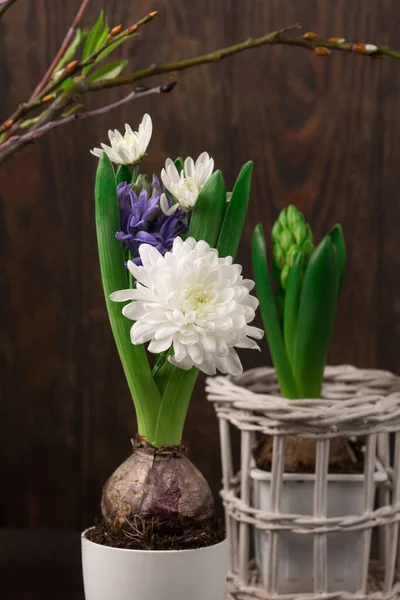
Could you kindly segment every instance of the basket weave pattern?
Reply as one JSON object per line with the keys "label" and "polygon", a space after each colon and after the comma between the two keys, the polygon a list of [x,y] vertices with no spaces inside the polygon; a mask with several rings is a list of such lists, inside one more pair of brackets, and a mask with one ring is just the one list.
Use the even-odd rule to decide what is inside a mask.
{"label": "basket weave pattern", "polygon": [[[400,519],[400,389],[399,378],[385,371],[363,370],[348,366],[326,368],[322,399],[288,400],[280,397],[275,371],[270,368],[253,369],[234,379],[224,377],[208,378],[207,383],[208,399],[213,402],[219,419],[223,476],[222,495],[231,550],[227,599],[251,598],[289,600],[300,598],[304,600],[389,600],[400,597],[399,523]],[[327,517],[329,448],[331,438],[363,436],[365,448],[363,487],[363,509],[360,515]],[[284,473],[285,439],[287,434],[316,439],[316,459],[313,515],[284,514],[280,511]],[[313,593],[280,594],[278,588],[279,574],[278,553],[280,534],[284,531],[313,537]],[[327,535],[332,532],[361,531],[358,588],[356,592],[328,590]],[[250,475],[255,436],[262,434],[273,436],[273,451],[270,484],[270,503],[268,513],[252,506],[252,481]],[[260,530],[268,535],[267,580],[261,585],[251,559],[252,534]],[[240,430],[240,470],[235,474],[233,463],[232,432],[235,428]],[[378,461],[387,475],[386,483],[379,486],[375,497],[374,475]],[[370,562],[372,533],[375,528],[379,534],[379,558]],[[389,433],[394,434],[394,466],[390,460]]]}

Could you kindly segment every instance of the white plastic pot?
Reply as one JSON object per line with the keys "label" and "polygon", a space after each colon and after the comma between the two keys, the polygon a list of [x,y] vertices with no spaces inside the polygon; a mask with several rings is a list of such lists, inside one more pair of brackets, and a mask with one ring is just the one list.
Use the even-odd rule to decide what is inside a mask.
{"label": "white plastic pot", "polygon": [[[313,574],[313,534],[299,534],[282,531],[279,535],[278,554],[279,573],[278,578],[278,593],[284,594],[297,593],[309,593],[314,591]],[[358,531],[327,533],[327,561],[328,593],[343,590],[350,593],[356,592],[359,584],[361,554],[359,552],[362,533]],[[363,514],[364,486],[364,475],[329,474],[328,479],[328,517],[354,516]],[[313,509],[315,474],[284,474],[280,512],[284,514],[313,515]],[[251,475],[253,482],[252,490],[254,507],[268,512],[270,505],[270,491],[271,473],[252,468]],[[256,558],[264,584],[267,583],[269,538],[268,533],[255,529],[255,544]],[[388,478],[384,470],[377,470],[374,477],[375,484],[383,482]]]}
{"label": "white plastic pot", "polygon": [[121,549],[104,546],[89,541],[82,532],[82,559],[85,600],[224,600],[228,563],[228,544],[227,540],[215,545],[194,550],[162,551],[148,551]]}

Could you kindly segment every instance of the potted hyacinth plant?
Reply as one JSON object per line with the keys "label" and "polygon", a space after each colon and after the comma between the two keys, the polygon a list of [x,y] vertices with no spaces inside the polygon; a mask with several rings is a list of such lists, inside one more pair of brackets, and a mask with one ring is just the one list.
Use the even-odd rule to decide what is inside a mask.
{"label": "potted hyacinth plant", "polygon": [[218,372],[235,375],[243,371],[236,348],[258,348],[255,340],[262,338],[263,331],[250,325],[259,301],[250,293],[255,283],[241,276],[241,267],[233,262],[240,240],[249,199],[252,162],[244,165],[229,197],[222,173],[214,170],[214,160],[204,151],[195,162],[190,158],[167,159],[160,178],[155,175],[150,179],[139,170],[152,134],[152,120],[146,114],[136,132],[127,125],[125,134],[109,131],[110,146],[103,144],[91,152],[99,158],[95,188],[96,224],[101,274],[109,320],[136,411],[138,431],[133,441],[133,452],[105,482],[101,502],[102,520],[82,534],[83,569],[86,600],[153,600],[158,597],[173,600],[223,600],[227,566],[227,541],[215,518],[213,497],[205,479],[188,458],[182,435],[189,402],[199,371],[212,375]]}
{"label": "potted hyacinth plant", "polygon": [[[292,206],[282,210],[272,229],[273,262],[272,271],[276,284],[275,294],[270,281],[263,229],[260,224],[255,229],[253,239],[253,268],[260,308],[270,352],[282,396],[289,399],[305,399],[322,398],[324,372],[346,263],[345,242],[341,226],[337,224],[315,247],[312,231],[301,212]],[[327,491],[328,495],[328,517],[362,514],[364,509],[363,464],[363,451],[359,442],[335,436],[330,442]],[[314,429],[314,436],[302,437],[295,435],[285,435],[285,455],[282,498],[283,513],[313,515],[316,483],[316,445],[319,431]],[[310,592],[314,591],[313,572],[313,536],[300,536],[290,532],[281,532],[280,537],[280,570],[279,593]],[[350,592],[358,589],[358,575],[361,558],[360,543],[362,535],[359,531],[328,535],[328,591],[345,590]],[[268,512],[271,500],[271,479],[273,443],[271,438],[263,437],[259,442],[254,453],[256,468],[252,469],[254,507]],[[269,577],[266,557],[269,542],[260,529],[256,531],[256,555],[265,583]],[[377,470],[374,476],[375,484],[386,479],[385,473]]]}

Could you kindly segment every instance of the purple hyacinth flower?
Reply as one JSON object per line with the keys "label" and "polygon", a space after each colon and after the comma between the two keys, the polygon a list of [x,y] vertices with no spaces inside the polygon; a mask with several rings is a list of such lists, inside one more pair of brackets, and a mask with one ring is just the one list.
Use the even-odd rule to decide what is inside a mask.
{"label": "purple hyacinth flower", "polygon": [[143,188],[138,194],[133,190],[134,185],[123,182],[118,185],[118,202],[120,217],[121,230],[116,233],[116,238],[124,243],[125,248],[129,249],[135,264],[141,265],[139,250],[142,243],[153,245],[163,255],[171,249],[174,239],[178,236],[186,234],[188,229],[187,222],[187,214],[178,210],[174,215],[166,216],[161,212],[159,204],[161,194],[164,190],[157,176],[153,175],[152,184]]}

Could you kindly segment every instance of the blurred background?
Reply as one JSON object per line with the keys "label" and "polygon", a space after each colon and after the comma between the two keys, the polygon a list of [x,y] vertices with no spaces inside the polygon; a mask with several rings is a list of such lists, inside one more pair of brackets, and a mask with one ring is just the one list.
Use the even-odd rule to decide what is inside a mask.
{"label": "blurred background", "polygon": [[[0,524],[18,527],[80,529],[92,523],[98,513],[102,483],[130,452],[130,438],[136,429],[133,409],[107,319],[100,282],[94,224],[93,184],[97,160],[88,151],[106,139],[109,127],[121,129],[126,121],[135,128],[145,111],[151,113],[155,132],[142,170],[159,172],[167,156],[194,156],[207,149],[231,186],[242,164],[252,158],[255,163],[250,211],[238,258],[251,278],[250,245],[253,227],[260,220],[268,232],[280,209],[292,202],[307,215],[317,240],[337,222],[342,223],[348,246],[348,269],[330,355],[330,363],[389,369],[400,374],[400,260],[399,245],[400,205],[398,197],[400,153],[400,61],[378,61],[338,52],[324,59],[297,47],[267,46],[177,75],[178,85],[169,95],[143,98],[108,115],[58,129],[0,166],[0,215],[1,457],[2,491],[0,495]],[[121,49],[133,69],[197,54],[298,22],[323,36],[342,36],[349,40],[392,45],[399,50],[400,4],[394,0],[301,0],[151,0],[93,0],[83,23],[91,25],[103,7],[112,25],[133,23],[150,10],[159,10],[158,18],[143,30],[141,38]],[[56,52],[77,9],[79,0],[24,0],[0,22],[0,119],[6,118],[30,94]],[[205,397],[203,378],[198,383],[189,412],[185,433],[192,459],[207,478],[217,496],[220,485],[219,443],[216,417]],[[265,342],[261,353],[241,352],[245,368],[271,364]],[[102,103],[122,97],[123,89],[100,93]]]}

